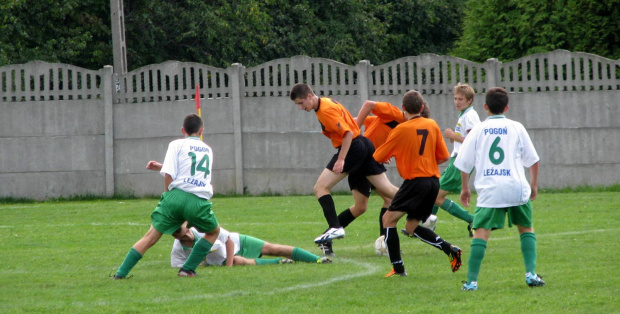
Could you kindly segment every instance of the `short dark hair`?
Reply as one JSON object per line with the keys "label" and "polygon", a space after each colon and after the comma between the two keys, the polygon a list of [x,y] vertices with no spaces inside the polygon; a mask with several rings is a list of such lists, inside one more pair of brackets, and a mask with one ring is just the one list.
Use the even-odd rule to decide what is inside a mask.
{"label": "short dark hair", "polygon": [[184,120],[183,127],[188,134],[194,134],[198,132],[203,126],[203,120],[196,114],[192,113],[192,114],[187,115]]}
{"label": "short dark hair", "polygon": [[485,101],[487,105],[489,111],[493,114],[501,114],[505,111],[506,105],[507,107],[509,101],[509,97],[507,91],[500,87],[495,87],[487,90]]}
{"label": "short dark hair", "polygon": [[424,107],[421,112],[420,115],[425,118],[430,118],[430,109],[427,103],[425,101],[424,103]]}
{"label": "short dark hair", "polygon": [[421,113],[422,105],[426,105],[426,103],[421,95],[418,91],[414,90],[409,90],[403,97],[403,106],[406,112],[413,114],[417,114]]}
{"label": "short dark hair", "polygon": [[312,89],[309,85],[302,83],[296,83],[292,88],[290,92],[290,99],[294,101],[294,100],[298,98],[302,99],[307,97],[308,94],[313,94],[314,96],[314,93]]}

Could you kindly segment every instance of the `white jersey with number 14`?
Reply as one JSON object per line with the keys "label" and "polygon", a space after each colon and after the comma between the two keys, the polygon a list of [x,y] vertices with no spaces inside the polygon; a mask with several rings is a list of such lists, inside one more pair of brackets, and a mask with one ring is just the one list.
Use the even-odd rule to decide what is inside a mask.
{"label": "white jersey with number 14", "polygon": [[524,167],[529,167],[538,162],[539,157],[527,132],[521,123],[508,119],[503,115],[495,115],[489,117],[483,122],[474,127],[465,139],[455,160],[454,164],[460,171],[470,173],[475,166],[476,174],[474,185],[478,194],[477,201],[477,207],[501,208],[521,205],[526,203],[529,199],[531,194],[531,188],[525,174]]}
{"label": "white jersey with number 14", "polygon": [[210,199],[213,195],[213,189],[211,183],[211,174],[213,158],[212,149],[206,144],[196,137],[188,137],[170,142],[160,173],[164,176],[166,172],[173,178],[173,182],[169,185],[168,189],[177,188],[205,199]]}

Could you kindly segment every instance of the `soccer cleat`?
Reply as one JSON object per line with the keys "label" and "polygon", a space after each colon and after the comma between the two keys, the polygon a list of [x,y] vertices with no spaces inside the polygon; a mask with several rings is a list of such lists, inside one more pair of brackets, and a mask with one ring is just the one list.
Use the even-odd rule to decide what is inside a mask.
{"label": "soccer cleat", "polygon": [[533,287],[538,287],[543,286],[546,284],[545,281],[542,280],[542,276],[540,276],[537,274],[533,274],[528,272],[526,275],[526,282],[528,286]]}
{"label": "soccer cleat", "polygon": [[333,262],[330,258],[326,257],[319,257],[321,258],[317,259],[317,264],[331,264]]}
{"label": "soccer cleat", "polygon": [[431,230],[434,231],[436,227],[436,223],[438,218],[436,215],[431,214],[424,223],[421,224],[421,226]]}
{"label": "soccer cleat", "polygon": [[314,242],[318,244],[327,242],[331,240],[336,239],[344,238],[345,234],[345,232],[344,228],[340,227],[341,228],[330,228],[323,234],[316,238],[315,238]]}
{"label": "soccer cleat", "polygon": [[408,237],[412,238],[416,237],[413,235],[408,233],[406,229],[407,228],[402,228],[401,231],[402,234]]}
{"label": "soccer cleat", "polygon": [[472,225],[473,223],[468,223],[467,227],[470,239],[471,238],[475,235],[474,234],[473,232]]}
{"label": "soccer cleat", "polygon": [[466,281],[463,281],[463,285],[461,289],[461,290],[468,291],[475,291],[478,289],[476,281],[472,281],[472,282],[468,284]]}
{"label": "soccer cleat", "polygon": [[383,277],[407,277],[407,273],[405,272],[400,273],[395,271],[393,268],[390,273],[387,274]]}
{"label": "soccer cleat", "polygon": [[452,272],[457,272],[462,264],[461,255],[462,255],[462,251],[459,247],[452,245],[451,246],[450,253],[449,258],[450,256],[450,262],[452,270]]}
{"label": "soccer cleat", "polygon": [[279,264],[291,264],[295,262],[291,259],[286,258],[282,258],[279,262]]}
{"label": "soccer cleat", "polygon": [[318,246],[321,250],[324,256],[335,256],[335,254],[332,247],[333,242],[331,240],[326,242],[320,243],[318,243]]}
{"label": "soccer cleat", "polygon": [[181,268],[180,270],[179,268],[178,276],[181,277],[196,277],[197,275],[195,271],[189,270],[185,270]]}
{"label": "soccer cleat", "polygon": [[122,276],[115,274],[114,275],[110,275],[110,278],[111,276],[113,280],[117,280],[128,279],[133,277],[133,275],[128,276],[124,277],[126,276]]}

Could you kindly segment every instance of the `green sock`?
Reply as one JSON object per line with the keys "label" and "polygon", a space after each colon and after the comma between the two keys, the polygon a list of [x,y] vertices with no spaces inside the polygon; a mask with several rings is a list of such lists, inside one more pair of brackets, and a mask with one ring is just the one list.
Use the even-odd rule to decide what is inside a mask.
{"label": "green sock", "polygon": [[467,280],[469,284],[473,281],[477,281],[481,266],[482,261],[484,257],[486,248],[487,246],[487,242],[481,239],[473,238],[471,245],[471,250],[468,265],[468,269]]}
{"label": "green sock", "polygon": [[473,222],[473,215],[454,202],[448,199],[446,199],[441,206],[441,208],[445,210],[452,215],[465,221],[469,223]]}
{"label": "green sock", "polygon": [[257,258],[253,260],[257,261],[256,262],[256,265],[260,265],[275,264],[279,264],[280,260],[282,260],[282,258],[267,259],[263,258]]}
{"label": "green sock", "polygon": [[316,263],[317,261],[320,257],[310,252],[300,248],[296,247],[293,249],[292,256],[292,260],[297,261],[301,261],[309,263]]}
{"label": "green sock", "polygon": [[200,238],[196,243],[193,248],[188,258],[185,262],[182,268],[184,270],[188,270],[195,271],[199,264],[203,261],[213,245],[204,238]]}
{"label": "green sock", "polygon": [[436,215],[439,209],[439,206],[435,205],[433,205],[432,214],[435,215]]}
{"label": "green sock", "polygon": [[535,275],[536,261],[537,256],[536,247],[536,237],[534,233],[529,232],[525,232],[520,235],[521,245],[521,249],[523,256],[525,265],[526,273],[530,272]]}
{"label": "green sock", "polygon": [[116,275],[123,278],[127,276],[130,271],[137,263],[143,256],[136,249],[132,247],[127,254],[123,262],[117,271]]}

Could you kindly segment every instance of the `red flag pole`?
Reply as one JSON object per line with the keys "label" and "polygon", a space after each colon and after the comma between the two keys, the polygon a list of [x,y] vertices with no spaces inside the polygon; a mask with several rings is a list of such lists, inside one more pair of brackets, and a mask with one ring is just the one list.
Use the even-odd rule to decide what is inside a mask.
{"label": "red flag pole", "polygon": [[[200,97],[199,84],[197,84],[196,87],[195,101],[196,105],[196,113],[200,118],[201,116],[201,112]],[[202,134],[201,133],[200,139],[203,140]]]}

